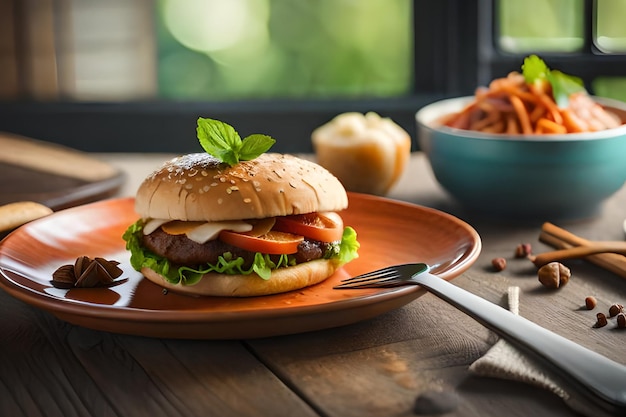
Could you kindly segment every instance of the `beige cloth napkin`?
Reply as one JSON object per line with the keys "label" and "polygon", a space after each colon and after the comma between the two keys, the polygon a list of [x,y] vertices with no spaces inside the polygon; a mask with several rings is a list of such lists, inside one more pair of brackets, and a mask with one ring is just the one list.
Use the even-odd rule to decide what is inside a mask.
{"label": "beige cloth napkin", "polygon": [[[583,415],[591,417],[597,417],[612,416],[607,412],[600,410],[590,402],[577,395],[570,395],[564,387],[566,383],[559,383],[558,377],[551,375],[543,369],[541,365],[521,352],[504,340],[500,338],[486,354],[470,365],[470,371],[481,376],[505,379],[523,382],[551,391],[562,399],[571,409]],[[519,287],[508,287],[507,295],[509,311],[519,316]]]}
{"label": "beige cloth napkin", "polygon": [[[528,383],[551,391],[565,400],[569,399],[568,393],[558,385],[556,381],[543,371],[540,366],[533,361],[503,339],[500,339],[486,354],[474,362],[470,367],[470,371],[483,376],[513,380]],[[518,316],[519,312],[519,287],[508,287],[507,296],[509,310]]]}

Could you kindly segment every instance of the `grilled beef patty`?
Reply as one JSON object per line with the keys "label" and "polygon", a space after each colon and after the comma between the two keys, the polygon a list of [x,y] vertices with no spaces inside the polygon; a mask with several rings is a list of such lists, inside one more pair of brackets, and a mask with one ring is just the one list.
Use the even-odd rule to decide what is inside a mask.
{"label": "grilled beef patty", "polygon": [[[170,235],[160,228],[150,234],[143,236],[143,245],[154,253],[168,259],[174,264],[190,266],[201,265],[208,263],[214,264],[218,262],[218,257],[229,251],[234,257],[241,257],[245,260],[243,268],[250,268],[254,259],[254,253],[225,243],[217,239],[201,244],[187,238],[184,234],[178,235]],[[327,243],[305,239],[298,247],[298,252],[292,255],[297,263],[306,262],[323,257],[328,247]],[[278,260],[278,254],[274,257]]]}

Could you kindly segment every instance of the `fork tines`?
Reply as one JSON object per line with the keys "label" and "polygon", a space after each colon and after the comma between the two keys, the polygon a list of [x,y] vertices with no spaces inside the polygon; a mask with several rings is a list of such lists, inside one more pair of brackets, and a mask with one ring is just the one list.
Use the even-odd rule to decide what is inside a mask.
{"label": "fork tines", "polygon": [[392,267],[390,267],[383,269],[363,274],[358,276],[345,279],[341,281],[342,283],[333,288],[337,289],[364,288],[373,287],[393,286],[399,283],[399,279],[401,277],[396,269]]}
{"label": "fork tines", "polygon": [[359,280],[363,278],[378,277],[387,275],[391,273],[397,273],[397,270],[395,266],[390,266],[385,268],[361,274],[357,276],[344,279],[342,282],[349,282]]}
{"label": "fork tines", "polygon": [[430,269],[428,265],[424,263],[409,263],[391,266],[342,280],[340,284],[334,287],[336,289],[347,289],[392,287],[404,285],[416,285],[417,281],[412,278],[417,274],[422,273]]}

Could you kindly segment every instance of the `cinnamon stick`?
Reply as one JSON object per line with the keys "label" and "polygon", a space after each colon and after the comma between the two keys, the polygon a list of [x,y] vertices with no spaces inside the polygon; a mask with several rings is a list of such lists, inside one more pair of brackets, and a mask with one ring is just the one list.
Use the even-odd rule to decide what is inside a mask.
{"label": "cinnamon stick", "polygon": [[[583,246],[592,242],[580,237],[551,223],[546,222],[542,226],[542,231],[539,237],[540,241],[558,249],[564,249],[576,246]],[[588,256],[584,258],[598,266],[616,274],[626,279],[626,256],[612,253],[603,253]]]}

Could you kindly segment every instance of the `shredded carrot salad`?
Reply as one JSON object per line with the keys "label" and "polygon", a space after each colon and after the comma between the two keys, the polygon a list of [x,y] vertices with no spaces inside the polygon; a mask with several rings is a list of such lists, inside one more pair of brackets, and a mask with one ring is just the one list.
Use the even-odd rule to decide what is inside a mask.
{"label": "shredded carrot salad", "polygon": [[554,134],[575,133],[604,130],[620,126],[622,122],[618,116],[608,111],[590,97],[584,89],[570,94],[566,106],[559,106],[553,97],[552,85],[548,82],[537,82],[529,83],[523,74],[518,72],[511,72],[507,77],[495,79],[490,83],[488,88],[480,87],[476,90],[474,100],[461,111],[444,117],[443,124],[450,127],[468,130],[505,134]]}

